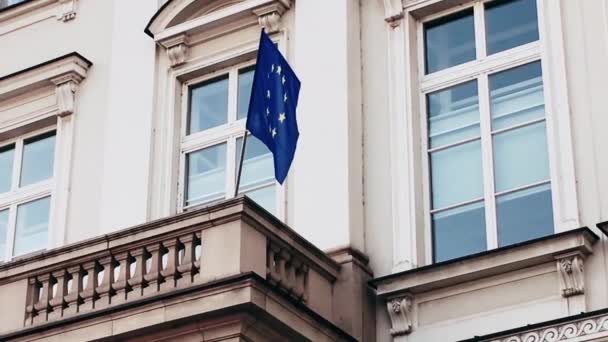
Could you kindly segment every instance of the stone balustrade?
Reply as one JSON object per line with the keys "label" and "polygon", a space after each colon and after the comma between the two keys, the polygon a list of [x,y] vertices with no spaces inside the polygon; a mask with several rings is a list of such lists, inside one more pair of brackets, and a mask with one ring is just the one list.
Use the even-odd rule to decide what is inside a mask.
{"label": "stone balustrade", "polygon": [[332,287],[339,274],[340,265],[245,197],[232,200],[75,244],[33,255],[0,265],[0,302],[7,300],[13,308],[23,307],[23,315],[17,313],[0,318],[0,334],[30,328],[82,315],[111,310],[116,311],[130,304],[196,286],[247,273],[253,273],[264,279],[271,288],[292,301],[301,303],[328,320],[332,320]]}

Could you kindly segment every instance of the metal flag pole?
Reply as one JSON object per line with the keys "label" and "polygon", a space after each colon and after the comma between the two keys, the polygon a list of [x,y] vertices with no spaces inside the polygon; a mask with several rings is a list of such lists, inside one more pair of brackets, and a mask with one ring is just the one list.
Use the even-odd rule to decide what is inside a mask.
{"label": "metal flag pole", "polygon": [[245,131],[242,144],[240,160],[239,161],[238,172],[236,180],[236,183],[234,197],[237,197],[239,190],[240,183],[245,152],[246,144],[248,133],[246,129],[245,130]]}

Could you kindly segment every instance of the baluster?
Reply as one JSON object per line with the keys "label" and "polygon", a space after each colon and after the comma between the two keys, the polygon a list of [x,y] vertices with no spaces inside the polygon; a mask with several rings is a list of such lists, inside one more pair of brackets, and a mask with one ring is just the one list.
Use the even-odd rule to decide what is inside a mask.
{"label": "baluster", "polygon": [[279,286],[284,288],[287,284],[286,285],[288,278],[288,264],[290,260],[290,255],[287,251],[286,249],[281,249],[280,253],[279,254],[278,269],[279,275],[279,280],[278,284]]}
{"label": "baluster", "polygon": [[178,259],[177,254],[178,240],[175,238],[173,238],[163,242],[163,246],[168,250],[167,266],[161,271],[161,275],[163,276],[165,281],[160,285],[161,292],[162,291],[173,289],[176,285],[176,278],[180,275],[177,271],[177,263]]}
{"label": "baluster", "polygon": [[144,295],[156,294],[159,290],[160,282],[163,280],[160,274],[161,262],[161,245],[157,243],[147,247],[146,248],[148,252],[151,256],[151,262],[150,269],[145,273],[144,278],[148,285],[147,287],[144,287],[143,292]]}
{"label": "baluster", "polygon": [[36,314],[36,311],[34,307],[38,300],[40,289],[41,291],[40,285],[37,281],[35,277],[33,277],[28,279],[28,288],[27,299],[26,314],[26,318],[24,324],[25,326],[29,326],[33,324],[33,319]]}
{"label": "baluster", "polygon": [[104,308],[110,305],[113,292],[113,288],[112,288],[114,276],[114,269],[115,263],[112,256],[107,256],[100,259],[99,262],[103,268],[104,272],[102,281],[100,285],[96,289],[99,297],[95,304],[96,309],[100,308]]}
{"label": "baluster", "polygon": [[51,289],[52,298],[49,302],[49,304],[52,309],[48,316],[48,320],[57,319],[62,317],[65,304],[64,296],[67,294],[67,272],[63,269],[58,271],[53,272],[52,275],[56,281],[57,289],[55,293],[53,294]]}
{"label": "baluster", "polygon": [[34,317],[33,322],[34,324],[46,322],[48,319],[48,314],[50,310],[49,301],[51,297],[50,293],[52,288],[51,279],[51,274],[44,274],[37,276],[37,280],[41,285],[40,294],[40,298],[35,302],[34,307],[38,314]]}
{"label": "baluster", "polygon": [[95,308],[95,304],[97,297],[96,287],[97,287],[99,267],[96,261],[91,261],[83,264],[83,268],[87,273],[87,280],[85,284],[81,293],[81,297],[83,301],[82,305],[79,306],[78,311],[81,312],[91,310]]}
{"label": "baluster", "polygon": [[267,259],[268,268],[267,275],[270,279],[271,283],[278,284],[281,280],[281,275],[279,270],[280,264],[280,248],[274,244],[270,244],[268,248],[267,253],[268,261]]}
{"label": "baluster", "polygon": [[80,265],[79,265],[68,268],[67,272],[71,275],[72,283],[65,297],[66,306],[63,311],[63,316],[71,315],[77,313],[79,304],[82,302],[82,298],[80,296],[82,289],[82,277],[83,273]]}
{"label": "baluster", "polygon": [[117,304],[124,303],[127,299],[127,294],[130,290],[129,286],[128,281],[130,277],[130,260],[129,253],[125,251],[125,252],[118,253],[114,256],[119,266],[119,270],[118,279],[114,282],[113,287],[115,291],[115,295],[112,298],[112,304]]}
{"label": "baluster", "polygon": [[178,239],[183,244],[184,248],[184,255],[177,269],[181,275],[177,282],[177,287],[182,287],[189,286],[193,281],[193,274],[195,273],[194,258],[195,260],[194,249],[195,238],[194,234],[189,234]]}
{"label": "baluster", "polygon": [[143,294],[143,288],[145,285],[144,277],[145,271],[145,252],[144,248],[138,248],[130,252],[132,258],[134,259],[135,269],[128,282],[132,289],[130,292],[127,292],[127,299],[136,298],[140,298]]}
{"label": "baluster", "polygon": [[193,278],[193,282],[197,282],[200,278],[201,256],[202,258],[202,247],[203,249],[201,238],[201,233],[200,231],[196,233],[195,234],[195,244],[196,246],[200,246],[200,252],[198,256],[196,256],[196,248],[194,248],[194,253],[195,257],[194,266]]}

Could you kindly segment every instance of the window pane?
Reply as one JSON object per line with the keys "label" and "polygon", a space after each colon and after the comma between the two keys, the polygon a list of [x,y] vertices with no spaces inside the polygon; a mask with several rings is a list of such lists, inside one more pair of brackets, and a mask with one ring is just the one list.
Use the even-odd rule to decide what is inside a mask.
{"label": "window pane", "polygon": [[549,179],[549,172],[545,125],[544,121],[536,124],[527,126],[498,134],[494,136],[494,159],[496,191],[499,192],[514,188]]}
{"label": "window pane", "polygon": [[445,145],[469,138],[476,137],[480,135],[478,94],[477,81],[473,81],[428,94],[427,99],[429,122],[429,141],[431,148]]}
{"label": "window pane", "polygon": [[190,110],[188,134],[194,133],[225,124],[227,122],[228,102],[228,76],[223,77],[205,82],[192,88],[190,92]]}
{"label": "window pane", "polygon": [[14,145],[10,145],[0,149],[0,192],[8,192],[11,188],[12,177],[14,154]]}
{"label": "window pane", "polygon": [[535,119],[541,118],[545,115],[542,73],[540,62],[535,62],[494,74],[489,76],[490,96],[492,119],[492,126],[494,130],[508,127]]}
{"label": "window pane", "polygon": [[187,154],[186,162],[187,178],[186,205],[189,205],[206,202],[213,200],[224,198],[225,194],[226,170],[226,143],[223,143]]}
{"label": "window pane", "polygon": [[537,16],[536,0],[517,0],[513,1],[497,1],[486,3],[486,25],[487,51],[488,55],[502,51],[521,45],[535,41],[539,39]]}
{"label": "window pane", "polygon": [[[243,162],[243,171],[241,176],[240,187],[241,192],[247,191],[247,189],[255,186],[274,181],[274,166],[271,152],[268,149],[260,140],[249,134],[247,141],[244,161]],[[242,145],[242,138],[237,138],[237,157],[236,162],[237,168],[240,160]]]}
{"label": "window pane", "polygon": [[474,22],[472,9],[470,9],[450,16],[429,22],[424,25],[425,54],[426,70],[427,74],[470,61],[476,59]]}
{"label": "window pane", "polygon": [[239,70],[238,91],[238,106],[237,119],[241,119],[246,117],[248,110],[250,98],[252,85],[253,85],[254,67],[250,67],[250,68]]}
{"label": "window pane", "polygon": [[253,191],[244,193],[269,212],[275,215],[275,207],[276,201],[275,190],[275,186],[274,185],[267,187]]}
{"label": "window pane", "polygon": [[19,255],[43,249],[47,246],[48,225],[49,213],[50,197],[46,197],[34,201],[22,204],[17,207],[17,216],[15,238],[13,255]]}
{"label": "window pane", "polygon": [[55,132],[54,132],[26,140],[24,141],[23,154],[21,168],[20,186],[25,186],[51,178],[53,174],[54,153],[55,141]]}
{"label": "window pane", "polygon": [[8,229],[8,218],[9,210],[7,209],[5,210],[0,211],[0,261],[3,260],[6,252],[6,241]]}
{"label": "window pane", "polygon": [[431,164],[432,206],[437,209],[463,202],[472,200],[483,196],[481,152],[481,142],[478,140],[472,142],[460,145],[436,152],[431,153]]}
{"label": "window pane", "polygon": [[456,208],[437,213],[432,215],[434,254],[434,261],[439,262],[479,252],[486,250],[485,208],[482,202],[480,202]]}
{"label": "window pane", "polygon": [[499,246],[504,246],[552,234],[554,230],[553,214],[550,184],[547,184],[497,197],[497,218],[499,242]]}

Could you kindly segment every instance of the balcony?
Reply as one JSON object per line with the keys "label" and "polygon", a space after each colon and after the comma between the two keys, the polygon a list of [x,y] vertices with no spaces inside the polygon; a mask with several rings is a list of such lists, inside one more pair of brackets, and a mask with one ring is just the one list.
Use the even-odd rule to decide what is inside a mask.
{"label": "balcony", "polygon": [[0,341],[42,339],[68,341],[96,340],[145,341],[153,335],[156,340],[247,340],[264,341],[289,340],[337,341],[364,340],[373,334],[373,316],[361,312],[374,312],[365,302],[371,302],[365,289],[371,275],[365,264],[365,257],[350,250],[337,251],[328,256],[244,196],[89,240],[22,258],[0,266],[0,304],[15,311],[0,318]]}

